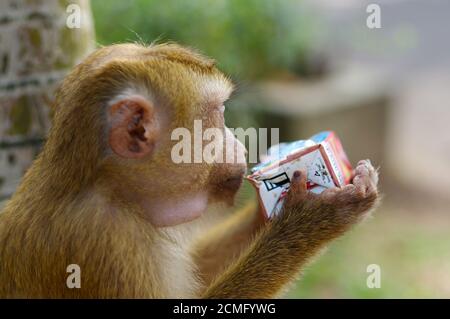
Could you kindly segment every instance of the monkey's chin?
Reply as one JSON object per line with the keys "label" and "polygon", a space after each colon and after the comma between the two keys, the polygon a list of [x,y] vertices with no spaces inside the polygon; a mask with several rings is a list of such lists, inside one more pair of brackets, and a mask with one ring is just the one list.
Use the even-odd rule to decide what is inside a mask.
{"label": "monkey's chin", "polygon": [[145,206],[146,216],[155,227],[168,227],[186,223],[198,218],[206,211],[208,204],[208,194],[204,192],[193,194],[189,194],[175,200],[157,202],[159,201],[153,201]]}

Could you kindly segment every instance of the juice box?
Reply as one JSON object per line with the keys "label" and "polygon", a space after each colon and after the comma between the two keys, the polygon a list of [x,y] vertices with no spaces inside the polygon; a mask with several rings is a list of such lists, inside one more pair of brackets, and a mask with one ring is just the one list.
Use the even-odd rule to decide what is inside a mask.
{"label": "juice box", "polygon": [[346,185],[350,182],[352,175],[352,167],[345,153],[340,140],[334,132],[330,131],[325,131],[312,136],[307,140],[303,140],[275,145],[268,150],[268,153],[261,163],[252,168],[251,174],[246,177],[257,190],[259,200],[266,218],[270,219],[280,212],[281,208],[290,186],[290,181],[293,175],[296,170],[306,170],[307,174],[307,187],[311,192],[320,193],[328,188],[339,187]]}

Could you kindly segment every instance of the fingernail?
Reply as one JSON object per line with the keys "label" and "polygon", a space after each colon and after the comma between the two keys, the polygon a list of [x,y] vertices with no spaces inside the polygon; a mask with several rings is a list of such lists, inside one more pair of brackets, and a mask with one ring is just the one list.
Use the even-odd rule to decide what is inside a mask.
{"label": "fingernail", "polygon": [[301,172],[299,171],[295,171],[293,175],[294,180],[295,179],[299,179],[301,175]]}

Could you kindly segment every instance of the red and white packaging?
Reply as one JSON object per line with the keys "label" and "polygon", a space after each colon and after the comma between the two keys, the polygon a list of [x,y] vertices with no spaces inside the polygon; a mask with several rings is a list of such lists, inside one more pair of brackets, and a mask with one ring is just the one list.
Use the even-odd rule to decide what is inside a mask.
{"label": "red and white packaging", "polygon": [[352,176],[352,167],[343,149],[341,142],[335,133],[331,131],[325,131],[317,134],[307,140],[279,144],[274,146],[269,149],[267,157],[258,165],[252,169],[252,174],[246,177],[252,184],[256,188],[261,206],[266,218],[270,219],[281,211],[282,205],[289,189],[292,176],[296,170],[306,170],[307,174],[307,186],[310,191],[316,193],[320,193],[328,188],[341,187],[349,183]]}

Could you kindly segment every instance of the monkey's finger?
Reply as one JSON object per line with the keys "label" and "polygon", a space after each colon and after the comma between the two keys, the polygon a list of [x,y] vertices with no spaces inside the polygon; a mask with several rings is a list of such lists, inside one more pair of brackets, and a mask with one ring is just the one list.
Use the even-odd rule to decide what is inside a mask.
{"label": "monkey's finger", "polygon": [[360,160],[357,164],[355,169],[354,169],[352,173],[351,182],[354,183],[354,180],[356,176],[361,175],[369,174],[370,170],[370,168],[373,168],[369,159],[365,160]]}
{"label": "monkey's finger", "polygon": [[287,202],[291,204],[295,204],[300,202],[304,200],[306,198],[307,192],[307,184],[306,186],[307,179],[307,175],[306,171],[302,170],[302,171],[298,170],[296,171],[295,171],[291,179],[291,183],[287,198]]}
{"label": "monkey's finger", "polygon": [[291,181],[290,191],[294,193],[305,193],[307,190],[307,174],[305,170],[296,170],[293,175]]}
{"label": "monkey's finger", "polygon": [[371,182],[369,176],[360,175],[356,175],[353,182],[357,191],[360,195],[364,197],[368,190],[370,186]]}
{"label": "monkey's finger", "polygon": [[363,160],[359,162],[357,167],[355,171],[356,174],[353,180],[354,185],[357,186],[358,190],[364,194],[372,193],[376,193],[377,191],[378,177],[378,173],[372,165],[370,160]]}
{"label": "monkey's finger", "polygon": [[363,160],[359,161],[355,170],[355,174],[356,176],[361,175],[369,176],[369,171],[372,166],[369,160]]}

